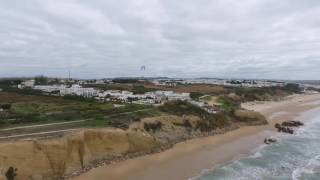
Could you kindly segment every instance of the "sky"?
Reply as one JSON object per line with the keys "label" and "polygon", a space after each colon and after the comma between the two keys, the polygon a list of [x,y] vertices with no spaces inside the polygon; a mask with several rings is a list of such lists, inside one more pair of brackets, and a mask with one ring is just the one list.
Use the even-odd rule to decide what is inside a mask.
{"label": "sky", "polygon": [[[73,78],[98,78],[136,76],[197,77],[287,79],[320,79],[320,0],[315,0],[0,0],[0,77],[13,77],[43,75],[55,77],[67,77],[69,70]],[[141,71],[141,66],[146,66],[145,71]]]}

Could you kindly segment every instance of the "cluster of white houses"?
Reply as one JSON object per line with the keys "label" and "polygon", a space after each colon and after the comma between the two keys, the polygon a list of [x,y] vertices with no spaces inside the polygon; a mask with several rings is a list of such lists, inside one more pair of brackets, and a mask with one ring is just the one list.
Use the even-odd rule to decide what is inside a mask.
{"label": "cluster of white houses", "polygon": [[177,85],[178,83],[183,84],[207,84],[220,85],[234,87],[265,87],[280,86],[284,86],[286,82],[267,80],[240,80],[242,79],[237,80],[217,79],[206,78],[202,79],[156,79],[152,81],[153,84],[161,86],[168,86],[173,87]]}
{"label": "cluster of white houses", "polygon": [[[166,101],[177,100],[190,100],[190,93],[178,93],[171,91],[157,91],[147,92],[143,94],[135,94],[129,91],[115,90],[108,90],[104,91],[98,90],[94,88],[87,88],[79,85],[75,84],[71,86],[61,85],[42,85],[26,86],[31,87],[36,90],[40,90],[40,91],[54,95],[66,96],[67,95],[74,95],[81,96],[89,98],[94,98],[100,101],[108,101],[128,103],[147,104],[159,104]],[[25,86],[20,86],[20,88],[27,87]]]}
{"label": "cluster of white houses", "polygon": [[134,94],[133,92],[120,90],[108,90],[104,91],[98,90],[94,88],[89,88],[83,87],[77,84],[71,86],[61,85],[35,85],[30,82],[25,82],[18,87],[20,88],[24,88],[26,87],[41,91],[48,94],[61,96],[72,95],[82,96],[88,98],[94,98],[99,101],[104,102],[110,101],[120,103],[130,103],[141,104],[154,105],[161,104],[167,101],[178,100],[186,100],[193,104],[203,108],[205,110],[210,113],[215,113],[217,112],[215,107],[211,107],[206,104],[202,102],[194,101],[190,98],[190,93],[179,93],[171,91],[162,91],[158,90],[158,91],[147,92],[143,94]]}
{"label": "cluster of white houses", "polygon": [[126,103],[130,103],[152,105],[156,105],[161,104],[167,101],[178,100],[186,100],[193,104],[202,108],[210,113],[216,113],[218,108],[209,105],[203,102],[195,101],[190,98],[190,93],[180,93],[172,91],[163,91],[159,90],[155,91],[147,92],[143,94],[134,94],[133,92],[122,90],[106,90],[104,91],[93,88],[87,87],[83,87],[78,84],[74,84],[70,86],[62,84],[56,85],[35,85],[34,80],[25,81],[17,87],[21,89],[26,88],[30,88],[41,91],[47,94],[59,96],[74,95],[80,96],[88,98],[93,98],[99,101],[104,102]]}
{"label": "cluster of white houses", "polygon": [[102,101],[106,101],[127,102],[139,104],[160,104],[166,101],[175,100],[190,100],[190,94],[188,93],[176,93],[172,91],[157,91],[147,92],[143,94],[133,94],[135,93],[129,91],[113,90],[106,90],[108,91],[100,92],[98,95],[97,99]]}

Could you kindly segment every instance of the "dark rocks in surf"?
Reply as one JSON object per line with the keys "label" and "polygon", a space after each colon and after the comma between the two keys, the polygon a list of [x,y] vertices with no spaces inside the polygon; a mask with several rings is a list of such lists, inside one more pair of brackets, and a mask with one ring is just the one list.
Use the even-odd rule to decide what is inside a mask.
{"label": "dark rocks in surf", "polygon": [[297,127],[305,125],[301,122],[299,121],[298,121],[286,121],[282,123],[282,126],[291,127]]}
{"label": "dark rocks in surf", "polygon": [[267,144],[275,143],[278,141],[276,139],[270,138],[265,138],[264,143]]}
{"label": "dark rocks in surf", "polygon": [[283,121],[281,125],[278,123],[275,124],[275,128],[279,129],[278,130],[278,132],[280,132],[292,134],[294,133],[293,127],[297,127],[305,125],[302,122],[298,121]]}

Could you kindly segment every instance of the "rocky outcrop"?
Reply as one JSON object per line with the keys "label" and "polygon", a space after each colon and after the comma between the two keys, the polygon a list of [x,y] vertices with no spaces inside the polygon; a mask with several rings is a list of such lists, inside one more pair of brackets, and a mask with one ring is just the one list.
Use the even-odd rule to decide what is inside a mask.
{"label": "rocky outcrop", "polygon": [[276,139],[270,138],[265,138],[264,143],[267,144],[275,143],[278,141]]}
{"label": "rocky outcrop", "polygon": [[294,129],[292,128],[297,127],[305,125],[302,122],[298,121],[285,121],[281,123],[281,125],[278,123],[275,124],[275,128],[279,129],[278,130],[278,132],[280,132],[292,134],[294,133]]}
{"label": "rocky outcrop", "polygon": [[286,121],[281,124],[283,126],[292,127],[297,127],[302,126],[305,124],[299,121]]}

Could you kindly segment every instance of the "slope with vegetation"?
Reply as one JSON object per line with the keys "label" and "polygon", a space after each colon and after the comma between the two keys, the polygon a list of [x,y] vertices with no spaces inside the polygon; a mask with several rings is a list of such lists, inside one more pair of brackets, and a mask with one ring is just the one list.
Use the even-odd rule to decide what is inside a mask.
{"label": "slope with vegetation", "polygon": [[[210,101],[214,99],[221,110],[217,113],[210,113],[205,110],[186,101],[170,101],[158,107],[127,104],[117,107],[109,103],[101,103],[77,97],[56,97],[46,96],[27,90],[22,91],[9,88],[4,92],[0,92],[0,106],[2,110],[0,114],[0,135],[4,133],[1,129],[19,126],[55,122],[65,122],[82,119],[87,120],[76,124],[71,128],[87,128],[74,134],[67,135],[59,138],[27,141],[20,141],[13,143],[6,142],[0,144],[0,151],[1,157],[0,172],[4,172],[11,166],[19,169],[19,177],[28,177],[32,179],[62,179],[67,175],[71,176],[100,165],[109,163],[113,161],[134,157],[145,154],[157,152],[168,148],[178,142],[195,137],[211,135],[228,131],[244,125],[259,125],[267,123],[266,119],[259,113],[242,109],[240,105],[242,102],[258,100],[271,100],[278,99],[290,94],[299,92],[299,88],[294,85],[288,85],[284,87],[258,88],[230,88],[206,85],[180,85],[172,89],[176,91],[189,90],[184,92],[192,92],[193,99]],[[138,93],[158,88],[153,86],[137,85],[134,81],[132,85],[122,82],[115,82],[130,88],[136,88]],[[98,87],[102,89],[111,87]],[[203,96],[205,94],[215,97]],[[57,128],[62,129],[61,125]]]}
{"label": "slope with vegetation", "polygon": [[[242,125],[254,125],[266,123],[264,117],[256,113],[238,109],[233,112],[222,112],[218,114],[210,114],[200,108],[185,101],[171,101],[153,110],[161,113],[154,117],[149,116],[130,122],[128,127],[122,129],[116,128],[111,128],[115,126],[110,124],[109,128],[100,129],[89,129],[73,134],[58,138],[42,140],[24,141],[20,141],[13,143],[0,143],[0,153],[3,154],[0,166],[1,172],[5,172],[6,169],[11,166],[19,169],[19,173],[18,177],[29,177],[32,179],[50,179],[54,180],[61,179],[72,176],[103,164],[107,164],[114,161],[139,156],[145,154],[157,152],[169,148],[174,144],[194,137],[220,133],[236,128]],[[22,164],[21,157],[35,157],[33,158],[26,158]]]}

